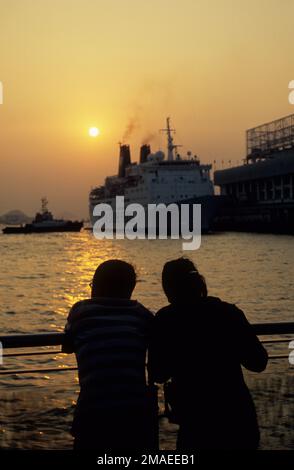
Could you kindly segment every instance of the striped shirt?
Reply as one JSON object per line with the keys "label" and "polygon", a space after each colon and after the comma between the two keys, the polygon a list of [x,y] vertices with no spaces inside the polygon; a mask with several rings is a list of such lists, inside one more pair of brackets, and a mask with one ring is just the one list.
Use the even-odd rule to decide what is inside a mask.
{"label": "striped shirt", "polygon": [[[69,343],[77,358],[80,392],[75,413],[73,430],[81,427],[83,423],[93,420],[103,414],[120,412],[142,406],[145,400],[147,392],[145,370],[146,354],[153,317],[152,313],[135,300],[99,298],[94,298],[78,302],[71,308],[65,330]],[[68,347],[66,352],[71,352]]]}

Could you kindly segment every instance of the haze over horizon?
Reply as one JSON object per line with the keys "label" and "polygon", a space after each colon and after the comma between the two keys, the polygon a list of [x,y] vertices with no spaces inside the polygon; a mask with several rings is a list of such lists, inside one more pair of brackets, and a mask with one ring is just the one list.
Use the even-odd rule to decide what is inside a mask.
{"label": "haze over horizon", "polygon": [[[15,208],[31,215],[39,209],[41,196],[46,195],[53,214],[70,213],[83,218],[88,215],[88,194],[91,187],[103,183],[105,176],[118,172],[118,142],[123,141],[131,145],[132,161],[138,161],[140,143],[148,141],[154,150],[165,147],[165,137],[157,131],[164,126],[166,117],[170,115],[172,124],[177,130],[175,142],[183,145],[182,154],[190,150],[205,163],[216,161],[220,169],[222,160],[235,164],[245,156],[245,130],[294,112],[288,100],[288,84],[294,77],[294,67],[292,58],[294,5],[293,0],[235,0],[216,0],[208,2],[203,0],[122,0],[0,0],[0,48],[1,58],[0,79],[4,88],[4,102],[0,107],[1,182],[0,191],[0,215]],[[88,129],[93,126],[99,127],[100,135],[95,138],[88,137]]]}

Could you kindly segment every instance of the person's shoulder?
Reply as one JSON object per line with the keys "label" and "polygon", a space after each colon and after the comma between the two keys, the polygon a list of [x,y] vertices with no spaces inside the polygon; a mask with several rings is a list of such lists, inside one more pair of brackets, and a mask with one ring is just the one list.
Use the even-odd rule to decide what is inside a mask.
{"label": "person's shoulder", "polygon": [[221,298],[214,296],[208,296],[203,299],[203,301],[206,303],[210,305],[210,304],[221,308],[228,308],[228,309],[236,307],[237,308],[235,304],[233,303],[231,303],[221,299]]}
{"label": "person's shoulder", "polygon": [[218,297],[213,296],[209,296],[202,298],[202,300],[201,300],[205,305],[214,306],[220,307],[224,302]]}
{"label": "person's shoulder", "polygon": [[93,306],[93,300],[91,299],[85,299],[77,302],[72,306],[69,313],[68,320],[71,321],[77,318],[87,310]]}
{"label": "person's shoulder", "polygon": [[157,311],[156,316],[164,316],[168,314],[172,311],[173,308],[171,304],[169,304],[161,308]]}
{"label": "person's shoulder", "polygon": [[228,319],[229,317],[233,320],[240,319],[244,317],[244,313],[243,312],[236,304],[225,301],[217,297],[207,297],[207,304],[226,315]]}
{"label": "person's shoulder", "polygon": [[88,304],[89,306],[90,300],[91,299],[86,299],[84,300],[80,300],[74,304],[72,306],[70,310],[71,313],[75,313],[80,311],[87,307]]}
{"label": "person's shoulder", "polygon": [[240,307],[239,307],[234,303],[232,303],[225,301],[222,300],[221,303],[223,308],[230,313],[234,315],[243,315],[243,312]]}
{"label": "person's shoulder", "polygon": [[141,303],[138,301],[134,301],[134,308],[139,311],[137,312],[142,315],[146,318],[152,321],[154,319],[154,315],[153,312],[146,307]]}
{"label": "person's shoulder", "polygon": [[173,307],[170,303],[169,305],[165,306],[158,310],[155,316],[156,321],[159,322],[165,322],[171,320],[171,319],[174,315],[175,311],[174,305]]}

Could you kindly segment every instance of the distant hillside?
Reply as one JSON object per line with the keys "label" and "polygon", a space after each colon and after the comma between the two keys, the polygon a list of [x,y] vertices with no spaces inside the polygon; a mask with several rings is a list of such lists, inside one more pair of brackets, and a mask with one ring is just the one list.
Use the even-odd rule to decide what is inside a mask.
{"label": "distant hillside", "polygon": [[10,225],[17,224],[21,224],[31,222],[32,218],[26,215],[26,214],[19,210],[13,210],[8,212],[1,216],[0,217],[0,223],[3,224],[12,224]]}

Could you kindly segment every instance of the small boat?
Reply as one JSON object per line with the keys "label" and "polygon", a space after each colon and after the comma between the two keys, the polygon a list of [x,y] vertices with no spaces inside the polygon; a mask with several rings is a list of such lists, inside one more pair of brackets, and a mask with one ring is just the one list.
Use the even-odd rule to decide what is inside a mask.
{"label": "small boat", "polygon": [[42,204],[41,208],[41,212],[36,213],[35,219],[30,223],[20,226],[16,226],[6,227],[2,230],[4,234],[26,234],[37,233],[60,232],[79,232],[83,226],[83,221],[74,221],[59,219],[54,219],[52,213],[48,209],[48,201],[45,197],[41,199]]}

